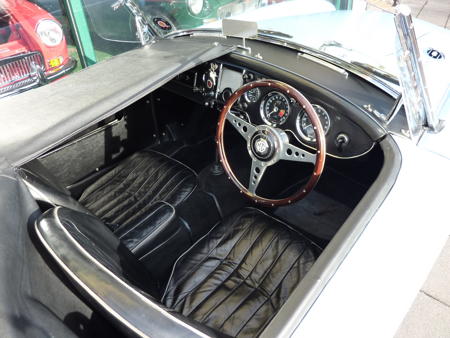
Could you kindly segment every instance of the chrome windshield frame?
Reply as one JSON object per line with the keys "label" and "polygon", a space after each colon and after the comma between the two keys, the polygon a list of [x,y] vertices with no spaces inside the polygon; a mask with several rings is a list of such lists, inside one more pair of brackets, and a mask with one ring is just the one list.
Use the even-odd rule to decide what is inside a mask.
{"label": "chrome windshield frame", "polygon": [[409,129],[412,139],[418,142],[422,134],[425,129],[432,132],[439,132],[443,126],[436,113],[432,107],[426,81],[425,74],[421,58],[410,7],[404,5],[400,5],[396,7],[394,19],[397,31],[397,40],[398,46],[396,50],[396,55],[399,66],[400,74],[400,80],[403,91],[404,103]]}

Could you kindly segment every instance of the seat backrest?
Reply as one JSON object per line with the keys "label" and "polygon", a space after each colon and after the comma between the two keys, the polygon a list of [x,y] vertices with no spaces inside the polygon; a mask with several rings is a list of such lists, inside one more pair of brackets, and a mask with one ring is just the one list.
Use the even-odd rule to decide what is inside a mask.
{"label": "seat backrest", "polygon": [[[146,269],[130,251],[97,217],[78,212],[74,210],[62,207],[56,207],[44,213],[37,222],[36,228],[42,239],[46,239],[50,243],[58,244],[57,248],[61,250],[63,247],[63,243],[57,243],[55,239],[59,238],[74,244],[84,251],[85,256],[89,258],[93,262],[95,261],[104,266],[118,277],[136,286],[140,289],[157,298],[160,296],[155,283]],[[71,243],[64,243],[65,246]]]}
{"label": "seat backrest", "polygon": [[62,206],[88,214],[91,213],[75,199],[71,195],[68,189],[59,184],[58,180],[49,172],[47,168],[40,163],[39,160],[35,160],[21,167],[16,169],[17,172],[21,177],[29,189],[30,192],[37,202],[45,209],[57,206]]}
{"label": "seat backrest", "polygon": [[124,331],[129,334],[144,336],[162,336],[193,337],[206,336],[207,328],[198,328],[195,323],[191,323],[156,301],[160,296],[152,277],[142,264],[97,217],[62,207],[56,207],[46,212],[36,221],[35,228],[37,236],[43,245],[73,283],[93,306],[115,320]]}

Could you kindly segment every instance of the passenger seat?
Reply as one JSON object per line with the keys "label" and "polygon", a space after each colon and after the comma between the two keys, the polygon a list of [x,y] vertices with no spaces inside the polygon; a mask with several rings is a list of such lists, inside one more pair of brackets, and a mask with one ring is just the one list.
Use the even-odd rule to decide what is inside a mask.
{"label": "passenger seat", "polygon": [[78,200],[72,197],[70,191],[61,185],[53,175],[37,160],[33,161],[17,170],[38,203],[46,209],[56,206],[61,206],[99,217],[118,238],[139,258],[144,258],[163,242],[171,238],[182,242],[185,246],[191,244],[190,233],[183,221],[177,216],[176,208],[187,199],[193,193],[197,186],[197,176],[193,170],[181,163],[163,154],[150,150],[145,150],[136,153],[123,160],[98,178],[85,189]]}

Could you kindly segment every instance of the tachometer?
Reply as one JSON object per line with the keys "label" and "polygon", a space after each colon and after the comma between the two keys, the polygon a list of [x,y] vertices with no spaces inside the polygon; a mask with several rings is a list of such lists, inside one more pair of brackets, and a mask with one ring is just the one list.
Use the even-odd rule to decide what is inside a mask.
{"label": "tachometer", "polygon": [[[314,130],[311,122],[306,112],[304,110],[298,114],[296,121],[296,127],[298,132],[303,139],[309,142],[315,142],[316,140]],[[319,118],[323,128],[325,135],[328,133],[331,124],[329,115],[326,110],[322,107],[313,103],[312,105]]]}
{"label": "tachometer", "polygon": [[261,94],[261,92],[259,88],[254,88],[250,90],[246,92],[245,92],[244,96],[245,100],[249,103],[253,103],[257,102]]}
{"label": "tachometer", "polygon": [[279,126],[285,123],[289,115],[290,111],[290,107],[289,100],[282,94],[278,92],[274,91],[269,93],[264,99],[260,107],[260,111],[261,117],[266,124],[274,126]]}

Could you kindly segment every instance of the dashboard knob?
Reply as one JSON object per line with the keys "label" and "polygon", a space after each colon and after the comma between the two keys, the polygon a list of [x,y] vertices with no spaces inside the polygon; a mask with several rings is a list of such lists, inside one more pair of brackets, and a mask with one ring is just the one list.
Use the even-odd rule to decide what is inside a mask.
{"label": "dashboard knob", "polygon": [[243,75],[244,83],[245,83],[253,81],[255,79],[255,75],[253,73],[247,72]]}
{"label": "dashboard knob", "polygon": [[212,79],[207,79],[206,83],[206,87],[209,89],[212,89],[214,87],[214,83]]}
{"label": "dashboard knob", "polygon": [[231,97],[233,93],[231,89],[232,88],[226,88],[222,91],[221,96],[221,97],[224,102],[228,100]]}
{"label": "dashboard knob", "polygon": [[342,152],[344,148],[344,147],[348,145],[350,141],[350,139],[348,135],[344,133],[340,133],[336,136],[335,143],[339,152]]}

